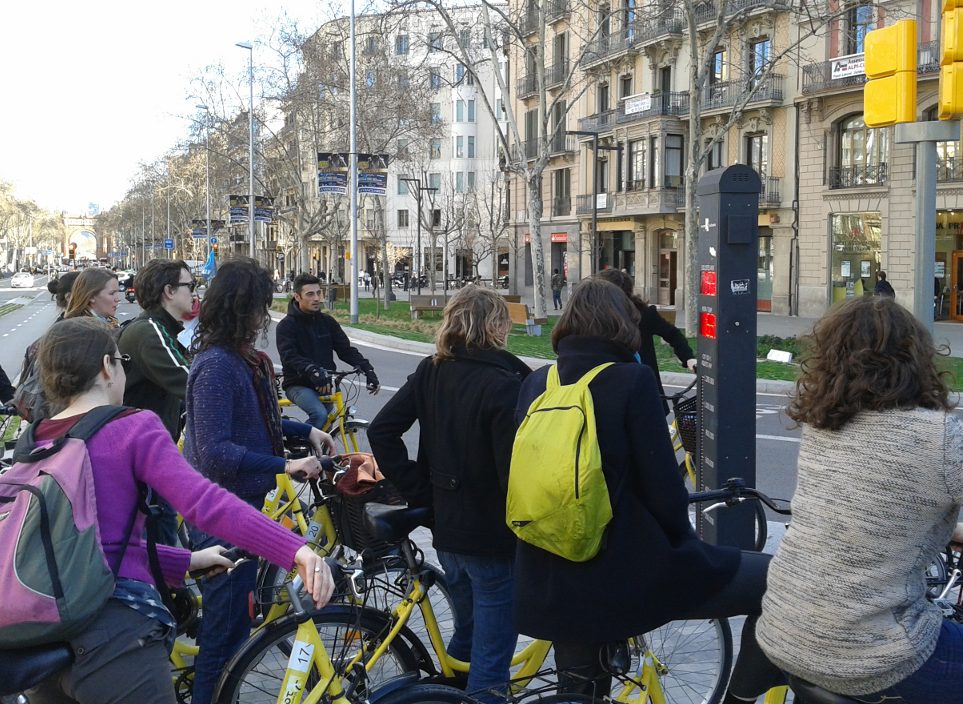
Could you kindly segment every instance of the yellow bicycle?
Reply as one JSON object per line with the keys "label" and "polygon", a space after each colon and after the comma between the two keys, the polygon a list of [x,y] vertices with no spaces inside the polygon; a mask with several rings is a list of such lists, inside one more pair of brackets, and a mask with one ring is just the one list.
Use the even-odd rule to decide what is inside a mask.
{"label": "yellow bicycle", "polygon": [[682,458],[679,462],[679,471],[684,480],[688,480],[688,487],[693,490],[697,489],[696,466],[694,457],[697,450],[698,422],[698,394],[688,395],[698,380],[697,376],[685,389],[674,394],[663,395],[663,399],[671,403],[674,418],[670,424],[670,434],[674,450],[677,456],[682,452]]}
{"label": "yellow bicycle", "polygon": [[[342,384],[347,377],[362,377],[366,373],[358,368],[348,371],[338,371],[331,374],[333,390],[331,394],[318,396],[323,403],[334,405],[334,409],[329,415],[322,430],[328,433],[343,446],[345,453],[370,452],[370,446],[367,441],[367,429],[369,424],[367,420],[355,418],[355,409],[352,404],[360,394],[364,384],[354,383],[351,390],[345,390]],[[279,404],[283,409],[294,406],[292,401],[283,396],[280,390],[282,378],[279,374],[277,381],[279,392]]]}

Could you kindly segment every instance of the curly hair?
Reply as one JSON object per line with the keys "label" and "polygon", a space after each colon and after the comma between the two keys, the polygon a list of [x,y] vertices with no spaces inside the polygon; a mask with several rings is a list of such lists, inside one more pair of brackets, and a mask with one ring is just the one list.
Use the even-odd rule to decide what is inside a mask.
{"label": "curly hair", "polygon": [[255,342],[259,334],[266,335],[270,324],[269,308],[273,300],[273,284],[270,273],[254,260],[246,257],[238,257],[227,261],[219,267],[209,286],[203,299],[193,346],[193,352],[200,352],[212,346],[221,346],[241,354]]}
{"label": "curly hair", "polygon": [[860,412],[920,407],[948,411],[951,407],[944,373],[937,369],[936,356],[948,354],[944,349],[937,350],[929,331],[904,308],[888,297],[859,297],[840,304],[817,322],[812,333],[802,339],[807,349],[801,365],[802,370],[786,414],[799,424],[804,423],[820,429],[838,430]]}
{"label": "curly hair", "polygon": [[436,352],[434,356],[435,363],[455,358],[454,349],[458,347],[477,349],[504,349],[511,327],[511,320],[507,306],[503,298],[492,290],[472,285],[468,285],[457,292],[445,307],[442,324],[436,333]]}
{"label": "curly hair", "polygon": [[163,303],[166,286],[175,286],[179,283],[182,270],[192,273],[184,260],[152,259],[135,275],[134,286],[136,290],[138,301],[144,310],[151,310],[161,307]]}
{"label": "curly hair", "polygon": [[558,353],[558,343],[568,335],[599,337],[615,342],[631,352],[639,350],[641,339],[639,329],[640,313],[634,304],[617,285],[599,278],[587,278],[576,285],[565,309],[552,331],[552,349]]}

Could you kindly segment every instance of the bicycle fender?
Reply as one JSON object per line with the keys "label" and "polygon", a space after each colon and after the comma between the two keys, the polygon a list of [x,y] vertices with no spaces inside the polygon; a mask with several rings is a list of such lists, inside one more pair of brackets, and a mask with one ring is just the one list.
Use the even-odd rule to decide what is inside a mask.
{"label": "bicycle fender", "polygon": [[368,700],[369,704],[377,704],[380,700],[393,693],[419,682],[421,678],[416,673],[406,673],[388,680],[369,695]]}

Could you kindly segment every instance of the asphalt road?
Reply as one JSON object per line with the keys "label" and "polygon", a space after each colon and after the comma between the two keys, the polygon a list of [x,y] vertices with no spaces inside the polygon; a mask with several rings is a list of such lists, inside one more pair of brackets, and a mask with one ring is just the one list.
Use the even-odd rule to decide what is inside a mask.
{"label": "asphalt road", "polygon": [[[759,393],[755,399],[757,424],[757,470],[756,485],[772,497],[790,498],[795,484],[799,431],[791,428],[791,423],[781,411],[787,401],[784,395]],[[56,317],[56,308],[46,291],[46,278],[38,277],[34,289],[9,289],[9,279],[0,284],[0,304],[16,300],[27,304],[0,318],[0,363],[12,378],[18,372],[26,347],[46,330]],[[362,389],[356,389],[357,396],[353,403],[357,410],[358,417],[371,419],[376,415],[391,394],[397,391],[422,358],[421,354],[390,349],[381,346],[358,342],[358,347],[374,366],[382,384],[381,392],[373,397]],[[140,310],[139,306],[122,301],[117,314],[122,320],[137,315]],[[279,361],[275,344],[273,328],[262,345],[275,361]],[[417,448],[417,433],[411,431],[406,437],[410,451],[413,456]]]}

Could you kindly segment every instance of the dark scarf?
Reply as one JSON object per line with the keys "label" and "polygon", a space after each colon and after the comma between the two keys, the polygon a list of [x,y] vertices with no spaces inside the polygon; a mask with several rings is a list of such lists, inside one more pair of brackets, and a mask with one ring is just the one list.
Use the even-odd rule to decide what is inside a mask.
{"label": "dark scarf", "polygon": [[275,389],[275,379],[273,363],[266,353],[250,348],[241,355],[252,370],[254,387],[265,423],[270,437],[273,453],[280,458],[285,456],[283,441],[281,414]]}

